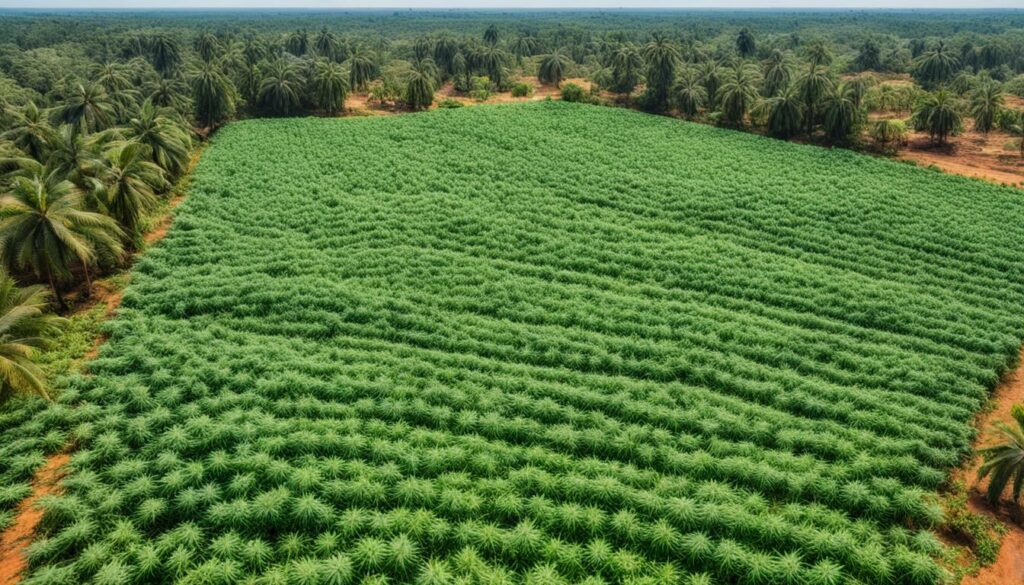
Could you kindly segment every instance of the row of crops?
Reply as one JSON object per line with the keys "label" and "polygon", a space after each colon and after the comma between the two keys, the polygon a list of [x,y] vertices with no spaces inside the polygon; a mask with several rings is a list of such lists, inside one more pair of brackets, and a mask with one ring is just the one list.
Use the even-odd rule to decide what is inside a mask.
{"label": "row of crops", "polygon": [[942,520],[935,493],[970,444],[971,420],[1024,339],[1024,203],[1013,191],[843,152],[810,148],[630,112],[560,103],[533,103],[352,120],[283,119],[240,122],[222,130],[204,155],[171,234],[139,263],[108,342],[87,375],[68,380],[60,404],[32,415],[24,465],[65,431],[75,448],[64,495],[46,498],[41,537],[30,546],[31,583],[607,583],[746,584],[937,583],[942,545],[929,529]]}

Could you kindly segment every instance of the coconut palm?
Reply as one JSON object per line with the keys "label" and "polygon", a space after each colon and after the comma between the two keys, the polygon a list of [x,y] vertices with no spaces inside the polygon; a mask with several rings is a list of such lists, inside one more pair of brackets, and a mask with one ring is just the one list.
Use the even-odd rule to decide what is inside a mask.
{"label": "coconut palm", "polygon": [[195,39],[194,48],[200,59],[206,62],[211,62],[221,50],[221,44],[218,38],[213,34],[209,32],[204,32]]}
{"label": "coconut palm", "polygon": [[[102,135],[94,135],[87,137],[78,132],[71,126],[63,126],[55,134],[51,141],[48,156],[45,162],[49,169],[70,181],[88,196],[97,189],[96,172],[102,164],[102,154],[100,150],[103,141],[106,137]],[[20,173],[30,177],[41,170],[38,164],[23,165]]]}
{"label": "coconut palm", "polygon": [[686,71],[678,78],[671,91],[672,102],[680,113],[690,118],[694,117],[707,102],[707,91],[700,81],[698,75],[691,71]]}
{"label": "coconut palm", "polygon": [[515,57],[517,64],[521,64],[524,57],[528,57],[533,55],[537,52],[539,45],[537,41],[533,36],[527,35],[520,35],[510,44],[510,49]]}
{"label": "coconut palm", "polygon": [[161,75],[166,76],[170,74],[176,70],[182,62],[181,51],[177,40],[165,33],[158,33],[149,38],[147,43],[152,65]]}
{"label": "coconut palm", "polygon": [[495,45],[489,44],[475,47],[471,55],[473,64],[478,68],[483,70],[490,80],[499,88],[504,87],[509,79],[508,66],[511,59],[509,54],[501,48]]}
{"label": "coconut palm", "polygon": [[214,127],[229,118],[234,112],[236,91],[231,81],[218,69],[209,63],[204,63],[193,75],[191,80],[193,101],[195,110],[195,117],[198,123],[205,127]]}
{"label": "coconut palm", "polygon": [[99,179],[105,185],[104,202],[107,214],[117,220],[123,228],[128,244],[133,247],[140,243],[139,221],[144,213],[155,208],[159,202],[155,193],[168,187],[162,169],[150,160],[150,150],[147,145],[137,142],[122,143],[107,151],[105,158],[105,167],[100,171]]}
{"label": "coconut palm", "polygon": [[334,62],[339,57],[340,53],[341,44],[336,36],[325,27],[323,27],[314,40],[313,49],[316,55],[323,58]]}
{"label": "coconut palm", "polygon": [[283,58],[280,58],[267,64],[262,70],[262,79],[257,98],[258,105],[265,110],[273,114],[287,115],[299,108],[303,83],[300,70],[296,65]]}
{"label": "coconut palm", "polygon": [[678,50],[668,38],[659,34],[655,34],[650,42],[644,47],[642,55],[647,65],[647,91],[646,100],[648,107],[656,111],[662,111],[667,108],[669,91],[674,80],[677,67],[681,59]]}
{"label": "coconut palm", "polygon": [[372,80],[375,65],[368,53],[359,48],[349,59],[349,86],[353,91],[365,89],[366,85]]}
{"label": "coconut palm", "polygon": [[59,305],[64,310],[67,306],[57,287],[58,283],[71,278],[73,266],[77,263],[83,267],[88,281],[89,269],[103,253],[117,257],[122,253],[121,237],[123,233],[115,220],[102,214],[85,210],[82,192],[58,173],[43,169],[32,177],[17,177],[11,190],[0,199],[0,259],[11,272],[33,271],[36,276],[46,280],[54,291]]}
{"label": "coconut palm", "polygon": [[165,77],[159,79],[149,87],[148,99],[157,107],[174,109],[176,112],[184,114],[191,106],[188,94],[188,86],[182,79],[175,77]]}
{"label": "coconut palm", "polygon": [[52,116],[55,124],[68,124],[75,127],[80,131],[86,133],[101,131],[113,125],[116,119],[116,110],[113,102],[103,87],[96,83],[84,84],[79,83],[73,89],[71,93],[62,105],[56,108]]}
{"label": "coconut palm", "polygon": [[1004,106],[1005,102],[1000,86],[997,82],[990,81],[978,87],[972,94],[970,104],[970,113],[974,121],[974,128],[985,135],[995,126],[997,117]]}
{"label": "coconut palm", "polygon": [[739,32],[736,39],[736,47],[737,51],[742,58],[747,58],[753,55],[756,51],[756,41],[754,36],[748,28],[744,27]]}
{"label": "coconut palm", "polygon": [[831,51],[825,42],[820,40],[817,40],[806,46],[805,53],[807,60],[812,67],[817,68],[828,67],[833,62],[833,56]]}
{"label": "coconut palm", "polygon": [[785,55],[782,51],[775,49],[764,63],[762,75],[763,79],[762,94],[767,97],[772,97],[778,95],[785,88],[791,84],[792,76],[792,71],[787,60]]}
{"label": "coconut palm", "polygon": [[309,39],[308,32],[304,29],[299,29],[288,34],[285,40],[285,50],[296,56],[302,56],[307,53],[309,46]]}
{"label": "coconut palm", "polygon": [[560,51],[562,50],[557,50],[543,57],[540,63],[538,74],[538,80],[542,82],[554,84],[558,88],[565,77],[566,71],[571,64],[571,59]]}
{"label": "coconut palm", "polygon": [[944,144],[950,135],[954,135],[960,131],[962,124],[962,120],[956,98],[951,92],[941,90],[934,93],[926,94],[920,101],[916,110],[913,114],[912,119],[915,129],[927,132],[932,140],[940,144]]}
{"label": "coconut palm", "polygon": [[978,472],[979,480],[991,476],[986,494],[989,502],[993,504],[997,503],[1008,485],[1012,481],[1011,495],[1014,502],[1019,501],[1024,481],[1024,408],[1016,404],[1011,411],[1014,423],[995,422],[995,427],[1003,437],[1004,443],[979,450],[984,460]]}
{"label": "coconut palm", "polygon": [[24,108],[13,113],[13,119],[10,130],[3,133],[0,137],[10,141],[18,148],[37,161],[45,161],[49,147],[55,135],[55,131],[41,110],[37,107],[35,103],[30,101]]}
{"label": "coconut palm", "polygon": [[716,105],[718,101],[718,94],[722,81],[723,71],[719,64],[716,60],[712,59],[702,63],[699,67],[699,73],[701,82],[705,89],[707,105],[709,109],[713,109]]}
{"label": "coconut palm", "polygon": [[740,62],[727,72],[719,89],[719,100],[724,120],[731,124],[742,126],[747,114],[756,103],[759,95],[759,80],[757,70],[748,64]]}
{"label": "coconut palm", "polygon": [[497,29],[495,25],[492,24],[488,26],[483,35],[483,39],[486,44],[492,46],[497,46],[499,38],[499,34]]}
{"label": "coconut palm", "polygon": [[33,361],[38,349],[45,347],[50,339],[58,333],[65,323],[64,319],[48,313],[50,292],[41,286],[17,287],[15,281],[4,271],[0,271],[0,405],[14,394],[37,394],[49,400],[44,374]]}
{"label": "coconut palm", "polygon": [[429,107],[433,102],[434,82],[436,67],[431,60],[423,60],[416,63],[409,75],[403,97],[406,104],[411,110],[417,110]]}
{"label": "coconut palm", "polygon": [[948,81],[953,77],[959,67],[960,62],[953,49],[941,40],[932,49],[922,53],[914,62],[914,74],[927,89]]}
{"label": "coconut palm", "polygon": [[325,112],[332,115],[344,110],[344,103],[347,92],[347,83],[344,70],[340,65],[332,62],[319,62],[312,79],[312,95],[314,104]]}
{"label": "coconut palm", "polygon": [[804,118],[806,133],[811,134],[818,119],[820,103],[832,90],[834,85],[831,77],[826,69],[812,64],[809,69],[797,82],[799,94],[804,104]]}
{"label": "coconut palm", "polygon": [[760,106],[761,110],[766,114],[768,133],[772,136],[784,139],[790,138],[799,133],[803,120],[804,105],[796,84],[790,84],[780,91],[777,96],[766,99]]}
{"label": "coconut palm", "polygon": [[633,44],[623,44],[613,54],[611,60],[611,90],[620,94],[630,94],[642,80],[644,61],[640,52]]}
{"label": "coconut palm", "polygon": [[170,110],[159,108],[148,99],[139,109],[137,115],[130,119],[127,127],[124,131],[125,138],[144,144],[149,149],[150,160],[162,169],[169,177],[176,177],[182,174],[188,165],[191,147],[191,136],[174,118]]}
{"label": "coconut palm", "polygon": [[823,127],[828,138],[835,142],[843,143],[849,140],[860,120],[860,112],[856,100],[856,89],[848,83],[842,83],[829,93],[824,102],[824,112]]}

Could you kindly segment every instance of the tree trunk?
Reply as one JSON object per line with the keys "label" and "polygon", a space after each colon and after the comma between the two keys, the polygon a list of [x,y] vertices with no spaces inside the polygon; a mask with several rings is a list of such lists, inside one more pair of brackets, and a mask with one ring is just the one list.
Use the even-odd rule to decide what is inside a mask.
{"label": "tree trunk", "polygon": [[46,270],[49,284],[58,303],[59,308],[63,311],[67,311],[68,307],[60,292],[56,286],[52,271],[48,266]]}
{"label": "tree trunk", "polygon": [[90,298],[92,291],[92,282],[88,264],[89,263],[83,262],[83,266],[84,276],[86,281],[86,285],[85,298]]}

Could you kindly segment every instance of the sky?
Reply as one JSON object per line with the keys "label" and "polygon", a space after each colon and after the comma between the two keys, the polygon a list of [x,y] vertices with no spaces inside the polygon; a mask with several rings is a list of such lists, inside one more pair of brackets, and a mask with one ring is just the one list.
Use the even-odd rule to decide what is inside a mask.
{"label": "sky", "polygon": [[519,8],[523,9],[648,8],[778,8],[783,9],[806,8],[852,9],[865,8],[1017,8],[1024,9],[1024,0],[742,0],[295,0],[291,1],[279,0],[0,0],[0,8],[66,9],[70,8],[85,9],[222,8],[326,8],[349,9],[357,8],[470,9],[500,9]]}

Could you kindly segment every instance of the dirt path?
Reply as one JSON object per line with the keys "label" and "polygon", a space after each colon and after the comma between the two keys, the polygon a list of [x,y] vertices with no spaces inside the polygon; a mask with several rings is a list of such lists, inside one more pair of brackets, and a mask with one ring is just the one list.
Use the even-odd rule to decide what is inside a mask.
{"label": "dirt path", "polygon": [[[966,576],[960,585],[1015,585],[1024,584],[1024,527],[1012,520],[1006,511],[993,509],[987,502],[984,492],[988,481],[976,484],[977,472],[982,462],[980,457],[974,457],[953,473],[953,479],[962,479],[969,487],[968,508],[973,512],[987,515],[1002,521],[1009,530],[1004,537],[998,558],[994,564],[982,568],[976,576]],[[1010,412],[1013,404],[1024,404],[1024,366],[1020,365],[1001,382],[992,395],[992,409],[978,415],[976,425],[980,432],[974,444],[975,448],[990,446],[1000,440],[999,433],[992,427],[996,421],[1013,422]],[[1024,349],[1022,351],[1020,364],[1024,364]]]}
{"label": "dirt path", "polygon": [[12,585],[20,580],[20,574],[28,564],[23,550],[31,541],[38,523],[44,514],[36,505],[39,499],[46,495],[60,492],[59,481],[64,476],[64,466],[71,457],[66,453],[60,453],[49,458],[44,466],[38,470],[32,483],[32,494],[18,505],[16,518],[10,527],[0,535],[0,584]]}

